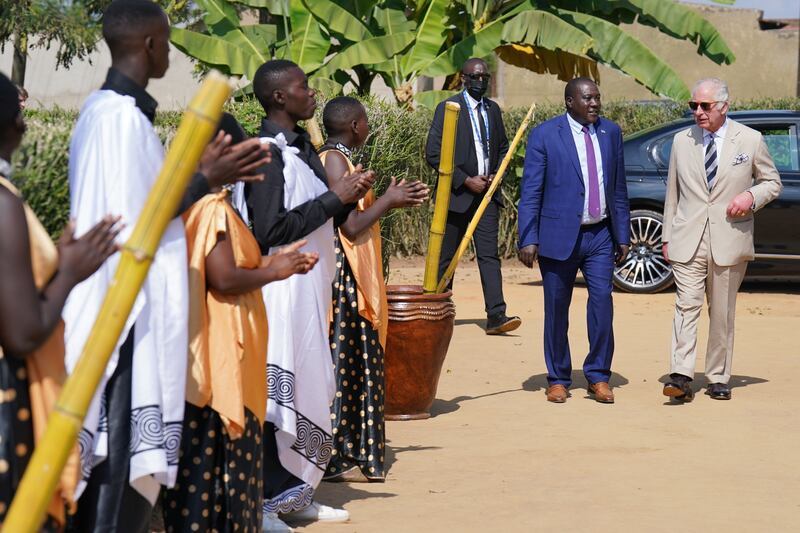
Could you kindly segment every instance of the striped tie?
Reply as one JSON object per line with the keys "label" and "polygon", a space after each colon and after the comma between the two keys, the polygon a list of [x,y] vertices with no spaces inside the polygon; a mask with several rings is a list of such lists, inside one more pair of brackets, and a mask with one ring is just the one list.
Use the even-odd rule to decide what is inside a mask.
{"label": "striped tie", "polygon": [[717,172],[718,164],[716,144],[712,135],[710,141],[705,151],[705,168],[707,177],[708,187],[710,190],[713,186],[715,177]]}

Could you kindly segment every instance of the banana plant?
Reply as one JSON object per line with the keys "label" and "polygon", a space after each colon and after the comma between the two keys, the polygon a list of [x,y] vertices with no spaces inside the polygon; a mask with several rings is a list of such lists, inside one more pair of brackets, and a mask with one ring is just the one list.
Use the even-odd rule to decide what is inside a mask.
{"label": "banana plant", "polygon": [[736,58],[717,30],[695,11],[673,0],[452,0],[455,7],[449,14],[450,30],[437,57],[419,70],[418,75],[434,76],[453,75],[466,58],[488,56],[493,52],[504,62],[540,73],[554,74],[564,81],[579,75],[599,79],[598,64],[603,64],[630,76],[656,94],[679,100],[688,99],[689,89],[674,69],[640,41],[624,30],[624,25],[635,22],[652,27],[672,37],[697,43],[697,52],[718,64],[731,64]]}
{"label": "banana plant", "polygon": [[[207,64],[251,79],[258,65],[273,57],[292,58],[310,75],[312,84],[335,91],[350,83],[362,94],[368,94],[373,80],[379,75],[394,92],[397,102],[409,106],[412,98],[422,105],[431,105],[449,93],[439,91],[414,94],[415,81],[421,76],[446,77],[444,91],[455,89],[456,73],[466,58],[496,56],[502,61],[540,73],[554,74],[565,80],[580,75],[599,79],[598,64],[603,64],[629,75],[656,94],[679,100],[688,99],[689,89],[674,69],[623,27],[637,21],[672,37],[696,43],[698,53],[718,64],[729,64],[736,59],[717,30],[696,12],[674,0],[370,0],[196,0],[204,12],[204,33],[173,27],[172,41],[178,48]],[[270,23],[242,24],[240,10],[252,7],[268,17]]]}
{"label": "banana plant", "polygon": [[245,76],[250,80],[259,66],[274,56],[274,45],[278,40],[279,29],[273,24],[256,24],[246,25],[242,24],[239,12],[234,4],[225,0],[194,0],[198,7],[205,13],[202,20],[206,31],[196,31],[191,29],[173,26],[171,30],[171,42],[180,50],[208,67],[213,67],[231,76]]}

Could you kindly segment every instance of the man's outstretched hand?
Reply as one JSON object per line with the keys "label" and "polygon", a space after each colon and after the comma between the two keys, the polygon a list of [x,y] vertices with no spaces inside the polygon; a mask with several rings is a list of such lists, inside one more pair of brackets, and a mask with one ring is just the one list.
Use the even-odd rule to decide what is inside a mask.
{"label": "man's outstretched hand", "polygon": [[235,145],[231,146],[231,136],[220,131],[216,136],[207,146],[201,158],[198,169],[206,177],[209,187],[214,188],[238,181],[263,181],[263,174],[252,174],[261,166],[267,164],[271,161],[271,155],[268,149],[264,147],[258,138],[249,139]]}

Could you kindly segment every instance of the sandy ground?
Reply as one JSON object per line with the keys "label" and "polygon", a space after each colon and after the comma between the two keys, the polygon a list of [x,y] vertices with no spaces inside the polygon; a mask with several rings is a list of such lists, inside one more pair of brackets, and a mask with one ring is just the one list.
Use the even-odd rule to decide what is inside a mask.
{"label": "sandy ground", "polygon": [[[514,260],[504,266],[505,294],[510,313],[522,316],[523,328],[506,337],[487,337],[481,329],[485,318],[477,268],[468,262],[457,273],[454,299],[457,306],[456,327],[442,374],[431,420],[387,423],[389,479],[383,484],[323,484],[317,495],[322,502],[347,508],[353,518],[346,524],[312,524],[295,528],[301,533],[380,532],[441,532],[614,531],[633,532],[714,531],[771,532],[800,531],[800,389],[797,382],[800,329],[800,285],[746,284],[739,297],[732,402],[713,401],[701,393],[688,405],[667,405],[659,381],[668,372],[668,352],[674,291],[652,296],[615,294],[616,351],[613,368],[617,404],[601,405],[588,398],[580,368],[586,351],[585,288],[577,287],[573,299],[570,336],[575,368],[572,398],[564,405],[549,404],[544,398],[545,368],[542,352],[542,290],[537,269],[527,270]],[[420,260],[394,263],[390,283],[421,283]],[[705,337],[700,339],[701,371]],[[699,374],[696,385],[706,384]]]}

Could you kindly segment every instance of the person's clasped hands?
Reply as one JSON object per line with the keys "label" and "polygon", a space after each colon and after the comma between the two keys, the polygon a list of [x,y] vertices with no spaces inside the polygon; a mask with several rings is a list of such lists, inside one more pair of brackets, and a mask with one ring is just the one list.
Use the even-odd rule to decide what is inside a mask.
{"label": "person's clasped hands", "polygon": [[491,182],[490,177],[483,175],[469,177],[465,179],[464,186],[471,192],[475,194],[483,194],[488,188]]}

